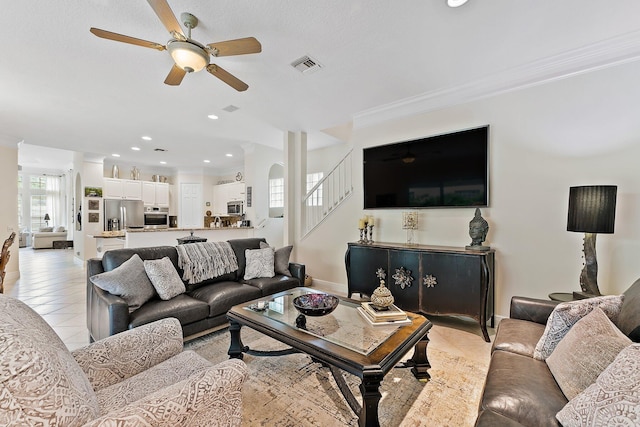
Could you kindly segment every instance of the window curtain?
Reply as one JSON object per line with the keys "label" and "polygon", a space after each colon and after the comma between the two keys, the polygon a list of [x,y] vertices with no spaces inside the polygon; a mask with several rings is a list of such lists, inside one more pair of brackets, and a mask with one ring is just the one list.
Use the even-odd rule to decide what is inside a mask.
{"label": "window curtain", "polygon": [[50,226],[65,226],[66,215],[64,215],[64,199],[62,178],[57,176],[47,176],[46,181],[46,199],[47,213],[49,213],[51,219]]}

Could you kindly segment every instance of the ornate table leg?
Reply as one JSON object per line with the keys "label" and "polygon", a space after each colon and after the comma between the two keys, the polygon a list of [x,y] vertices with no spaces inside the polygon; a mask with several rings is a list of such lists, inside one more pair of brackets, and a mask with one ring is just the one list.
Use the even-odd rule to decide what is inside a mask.
{"label": "ornate table leg", "polygon": [[429,381],[430,377],[428,370],[431,366],[428,360],[427,353],[427,348],[429,341],[428,335],[425,335],[415,346],[412,358],[403,363],[400,367],[411,367],[412,374],[419,380]]}
{"label": "ornate table leg", "polygon": [[244,346],[242,342],[241,337],[240,331],[242,325],[230,319],[229,322],[230,322],[229,329],[231,338],[230,341],[230,346],[228,352],[229,358],[234,358],[243,359],[243,352],[247,351],[248,347]]}
{"label": "ornate table leg", "polygon": [[360,387],[363,403],[359,416],[359,427],[378,427],[380,426],[378,418],[378,403],[382,396],[379,391],[379,387],[383,377],[383,373],[376,373],[368,376],[366,372],[360,385]]}

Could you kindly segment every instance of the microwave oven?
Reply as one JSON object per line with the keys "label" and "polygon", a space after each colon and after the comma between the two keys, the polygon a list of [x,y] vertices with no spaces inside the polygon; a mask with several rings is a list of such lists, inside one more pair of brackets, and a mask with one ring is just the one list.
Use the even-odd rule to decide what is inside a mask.
{"label": "microwave oven", "polygon": [[237,216],[241,216],[243,213],[243,202],[241,201],[232,201],[227,203],[227,214],[230,215]]}
{"label": "microwave oven", "polygon": [[144,228],[168,228],[169,224],[169,208],[153,207],[145,207],[144,216]]}

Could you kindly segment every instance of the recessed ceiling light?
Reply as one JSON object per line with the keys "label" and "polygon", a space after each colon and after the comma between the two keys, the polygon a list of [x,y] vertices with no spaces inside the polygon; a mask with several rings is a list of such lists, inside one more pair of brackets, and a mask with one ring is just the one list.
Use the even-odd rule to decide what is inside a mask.
{"label": "recessed ceiling light", "polygon": [[160,161],[160,164],[164,164],[163,165],[168,163],[165,161]]}
{"label": "recessed ceiling light", "polygon": [[204,163],[210,163],[210,160],[204,160]]}
{"label": "recessed ceiling light", "polygon": [[111,155],[114,157],[120,157],[120,155],[115,153]]}
{"label": "recessed ceiling light", "polygon": [[233,154],[229,153],[228,154],[227,152],[226,157],[233,157]]}
{"label": "recessed ceiling light", "polygon": [[140,148],[138,147],[134,146],[130,148],[135,151],[140,151]]}
{"label": "recessed ceiling light", "polygon": [[213,114],[211,114],[207,116],[209,118],[213,120],[217,120],[218,118],[218,116]]}
{"label": "recessed ceiling light", "polygon": [[447,3],[449,7],[458,7],[463,5],[469,0],[447,0]]}
{"label": "recessed ceiling light", "polygon": [[152,139],[151,137],[147,136],[142,136],[141,138],[146,141],[151,141]]}

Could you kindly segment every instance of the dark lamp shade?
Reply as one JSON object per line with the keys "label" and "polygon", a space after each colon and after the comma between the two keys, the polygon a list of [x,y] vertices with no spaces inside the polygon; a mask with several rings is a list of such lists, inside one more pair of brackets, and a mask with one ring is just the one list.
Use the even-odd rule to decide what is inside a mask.
{"label": "dark lamp shade", "polygon": [[578,187],[570,187],[567,228],[568,231],[591,233],[614,233],[616,200],[617,186],[582,186]]}
{"label": "dark lamp shade", "polygon": [[44,217],[44,221],[49,221],[50,219],[50,217],[48,213],[46,213]]}

